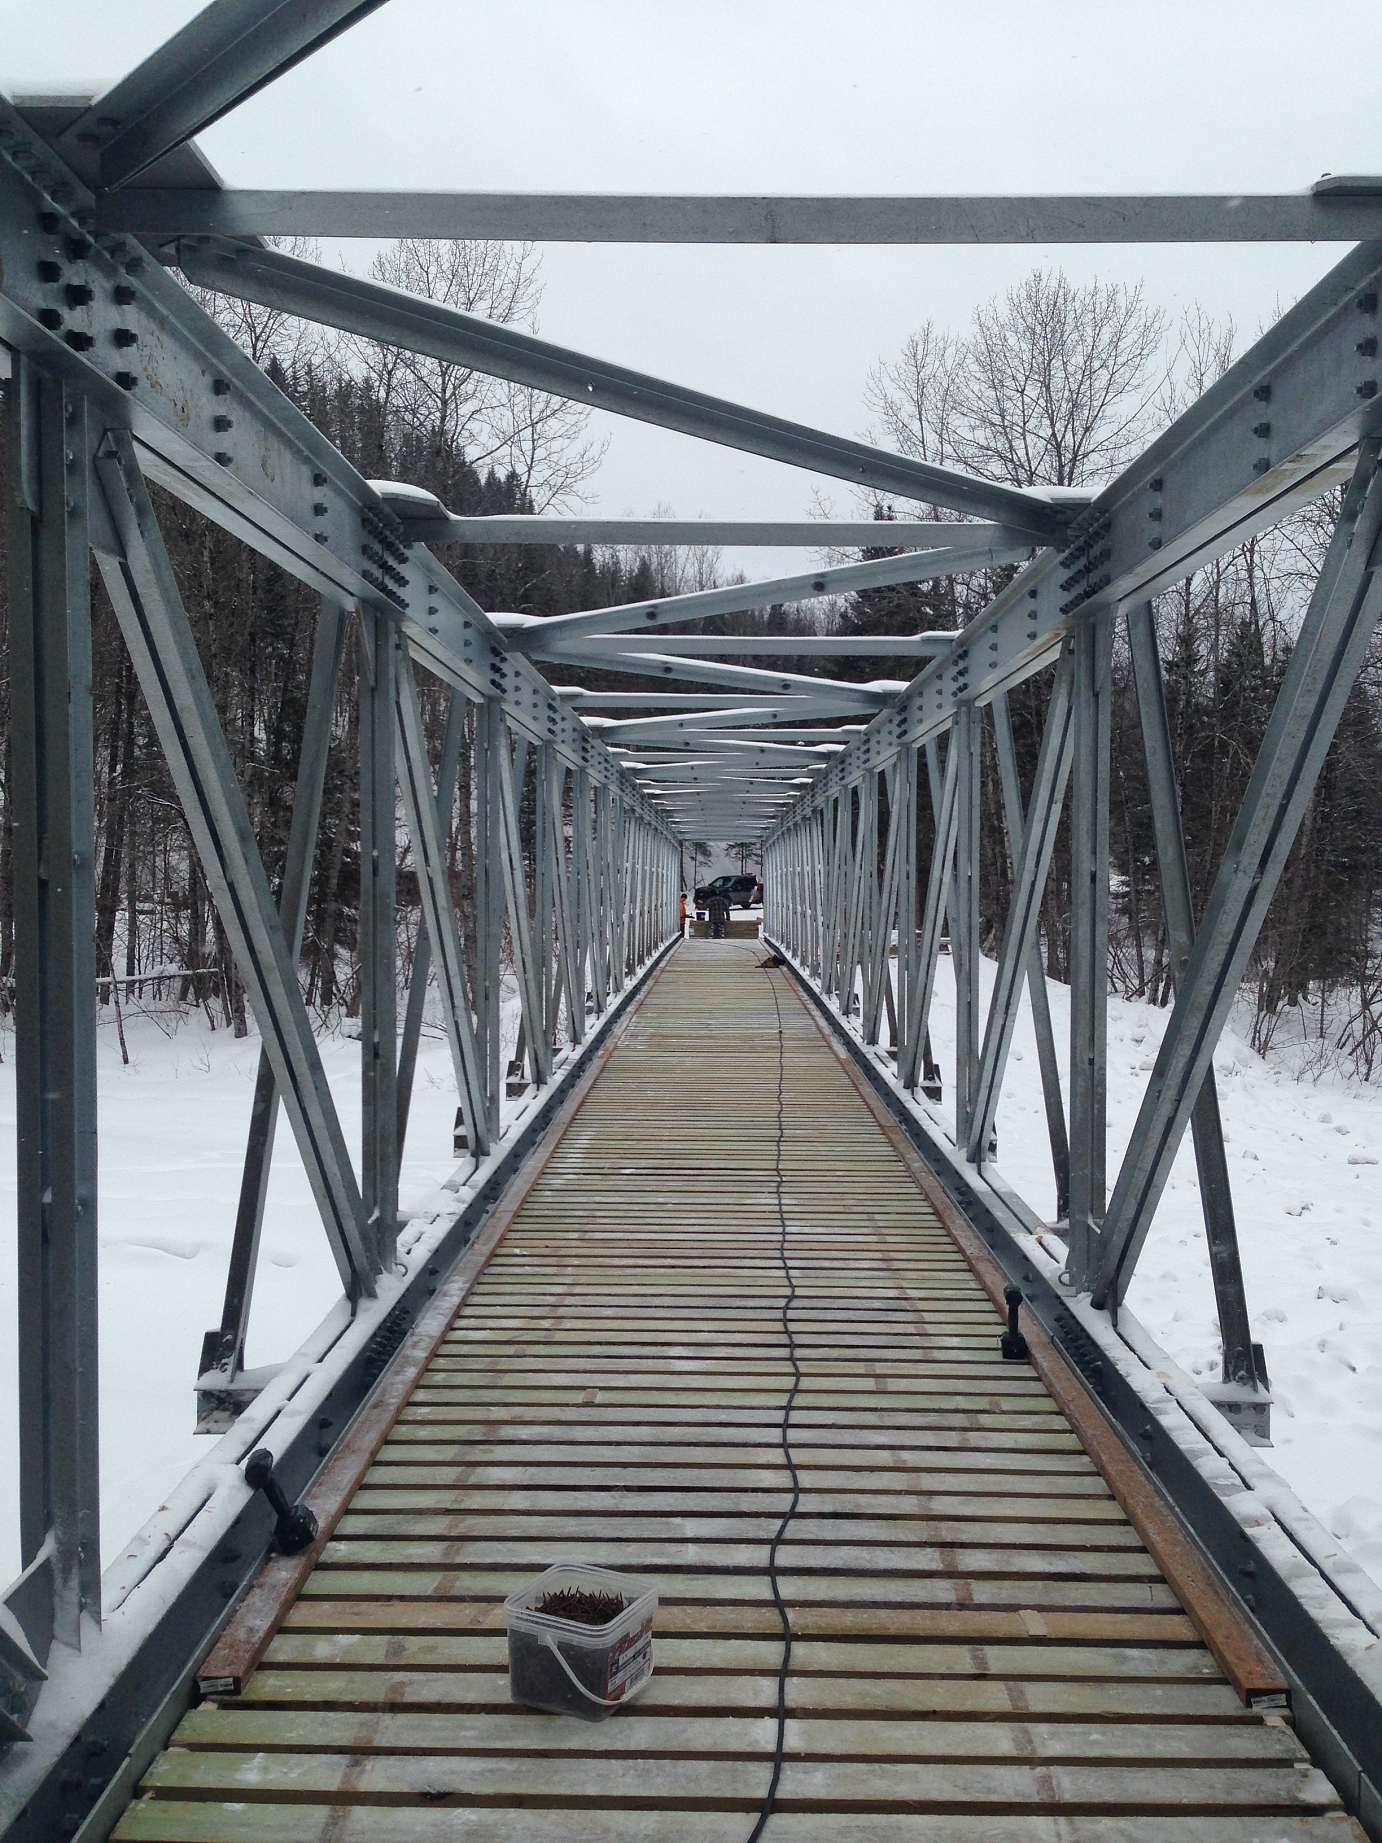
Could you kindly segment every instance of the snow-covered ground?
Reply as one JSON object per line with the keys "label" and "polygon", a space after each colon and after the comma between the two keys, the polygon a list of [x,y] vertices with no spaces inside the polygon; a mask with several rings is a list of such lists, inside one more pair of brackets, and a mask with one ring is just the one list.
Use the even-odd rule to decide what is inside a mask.
{"label": "snow-covered ground", "polygon": [[[239,1041],[197,1011],[124,1017],[130,1064],[122,1065],[112,1013],[99,1029],[99,1296],[102,1546],[106,1559],[118,1551],[218,1436],[194,1436],[194,1384],[204,1333],[219,1323],[259,1048],[257,1033]],[[339,1281],[290,1129],[280,1113],[247,1356],[250,1366],[283,1360],[293,1352],[340,1296]],[[16,1474],[15,1115],[12,1033],[0,1041],[0,1292],[0,1480],[0,1583],[14,1578],[19,1560],[14,1483]],[[420,1048],[400,1190],[401,1209],[417,1208],[457,1166],[451,1150],[456,1097],[449,1052],[441,1032],[425,1031]],[[320,1038],[323,1059],[347,1141],[358,1156],[361,1108],[359,1040],[336,1032]]]}
{"label": "snow-covered ground", "polygon": [[[1253,1334],[1263,1344],[1274,1395],[1272,1450],[1262,1455],[1382,1584],[1382,1481],[1373,1475],[1382,1458],[1382,1136],[1382,1088],[1332,1073],[1295,1078],[1301,1058],[1286,1048],[1264,1060],[1233,1028],[1225,1033],[1215,1063]],[[1220,1345],[1193,1154],[1188,1132],[1128,1295],[1129,1308],[1187,1372],[1208,1382],[1220,1377]],[[1050,1221],[1054,1195],[1034,1036],[1025,996],[997,1119],[999,1169],[1009,1184]],[[1108,1069],[1110,1186],[1126,1146],[1169,1014],[1147,1003],[1110,999]],[[932,1020],[933,1048],[942,1067],[947,1103],[953,1093],[955,1005],[952,964],[942,957]],[[1069,988],[1047,981],[1058,1050],[1069,1032]],[[980,973],[986,1006],[996,968],[985,960]]]}
{"label": "snow-covered ground", "polygon": [[[1276,1399],[1270,1462],[1382,1583],[1382,1485],[1372,1477],[1382,1449],[1382,1164],[1382,1091],[1335,1075],[1296,1080],[1290,1051],[1265,1062],[1230,1032],[1216,1059],[1253,1325],[1265,1348]],[[196,1012],[181,1018],[126,1018],[131,1065],[122,1066],[113,1022],[100,1029],[100,1332],[104,1554],[116,1552],[210,1443],[193,1434],[193,1384],[204,1331],[218,1323],[259,1043],[256,1037],[238,1041]],[[289,1356],[338,1296],[338,1282],[289,1130],[280,1123],[248,1356],[253,1365]],[[1219,1375],[1218,1337],[1193,1161],[1187,1139],[1130,1292],[1130,1307],[1188,1372],[1210,1381]],[[1034,1041],[1024,1003],[998,1117],[999,1165],[1006,1179],[1049,1219],[1054,1203]],[[422,1041],[401,1192],[403,1209],[418,1207],[450,1172],[455,1095],[447,1046],[438,1032]],[[1168,1015],[1146,1004],[1111,1001],[1109,1172],[1120,1158]],[[15,1478],[13,1230],[0,1236],[0,1478]],[[322,1052],[348,1141],[359,1141],[359,1042],[328,1033]],[[14,1114],[12,1038],[0,1032],[0,1220],[14,1223]],[[949,959],[942,959],[931,1030],[950,1096],[955,1000]],[[0,1492],[0,1582],[13,1577],[18,1561],[12,1489]],[[1048,986],[1058,1041],[1068,1027],[1068,989]],[[982,966],[986,999],[995,968]]]}

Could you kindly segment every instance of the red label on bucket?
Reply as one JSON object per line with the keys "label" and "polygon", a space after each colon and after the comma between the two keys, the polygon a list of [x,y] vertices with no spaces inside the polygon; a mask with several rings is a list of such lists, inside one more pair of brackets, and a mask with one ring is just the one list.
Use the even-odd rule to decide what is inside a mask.
{"label": "red label on bucket", "polygon": [[622,1697],[642,1682],[652,1671],[652,1620],[651,1615],[641,1627],[619,1639],[609,1651],[605,1692],[606,1699],[612,1700]]}

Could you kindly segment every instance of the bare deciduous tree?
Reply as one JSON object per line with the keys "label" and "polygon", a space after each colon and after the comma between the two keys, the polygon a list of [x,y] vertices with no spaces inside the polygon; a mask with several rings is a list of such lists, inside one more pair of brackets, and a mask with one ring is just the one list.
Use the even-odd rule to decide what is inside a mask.
{"label": "bare deciduous tree", "polygon": [[[354,351],[387,414],[410,426],[418,436],[461,450],[478,473],[491,466],[515,479],[537,513],[581,500],[583,485],[599,465],[605,445],[584,440],[589,413],[568,401],[468,369],[456,363],[370,341],[355,340]],[[375,280],[493,322],[533,329],[542,292],[533,245],[470,240],[402,239],[378,253],[371,268]]]}
{"label": "bare deciduous tree", "polygon": [[1075,285],[1063,272],[1037,269],[1007,293],[977,308],[967,334],[948,334],[929,322],[908,340],[898,359],[875,366],[867,383],[866,402],[876,419],[876,434],[911,456],[1017,485],[1080,486],[1113,475],[1146,443],[1169,375],[1164,355],[1165,315],[1145,302],[1141,288],[1114,284]]}

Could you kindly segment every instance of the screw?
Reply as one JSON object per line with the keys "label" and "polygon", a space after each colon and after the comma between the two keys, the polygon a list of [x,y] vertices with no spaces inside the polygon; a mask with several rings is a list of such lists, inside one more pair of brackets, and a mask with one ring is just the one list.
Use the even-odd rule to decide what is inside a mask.
{"label": "screw", "polygon": [[1378,296],[1376,292],[1369,291],[1360,295],[1357,302],[1358,311],[1367,314],[1373,314],[1377,312],[1378,306]]}
{"label": "screw", "polygon": [[225,451],[216,451],[213,457],[217,464],[226,467],[232,465],[233,460],[233,456],[229,453]]}
{"label": "screw", "polygon": [[1270,470],[1271,464],[1269,458],[1265,457],[1261,457],[1253,463],[1253,471],[1260,475],[1264,474]]}
{"label": "screw", "polygon": [[72,350],[79,351],[89,350],[94,344],[94,337],[88,333],[79,331],[69,331],[65,336],[66,342]]}
{"label": "screw", "polygon": [[88,239],[80,237],[66,239],[65,246],[69,259],[74,262],[83,260],[91,253],[92,245]]}
{"label": "screw", "polygon": [[40,230],[47,234],[55,234],[60,226],[60,219],[57,213],[49,211],[39,213],[38,222]]}
{"label": "screw", "polygon": [[1254,425],[1252,432],[1257,439],[1266,440],[1271,434],[1271,424],[1266,420]]}
{"label": "screw", "polygon": [[125,273],[132,277],[137,276],[142,273],[145,267],[145,259],[141,256],[135,256],[124,264]]}
{"label": "screw", "polygon": [[1378,347],[1377,337],[1369,335],[1357,343],[1355,349],[1358,354],[1365,357],[1372,357],[1377,353]]}
{"label": "screw", "polygon": [[227,432],[234,426],[231,418],[224,415],[217,415],[212,418],[212,428],[218,432]]}
{"label": "screw", "polygon": [[53,308],[45,308],[38,311],[37,318],[39,323],[49,330],[54,331],[58,330],[63,324],[63,315]]}
{"label": "screw", "polygon": [[1263,384],[1254,388],[1252,393],[1255,400],[1265,403],[1271,401],[1272,387],[1268,384]]}
{"label": "screw", "polygon": [[42,261],[37,264],[38,277],[42,282],[51,284],[60,281],[63,273],[60,263],[51,261]]}
{"label": "screw", "polygon": [[1160,522],[1164,517],[1164,509],[1160,506],[1155,506],[1149,511],[1148,516],[1149,520],[1155,522]]}
{"label": "screw", "polygon": [[218,378],[213,381],[213,394],[220,396],[229,395],[231,387],[228,381]]}
{"label": "screw", "polygon": [[119,348],[129,348],[138,344],[138,334],[130,328],[121,327],[115,329],[112,335],[113,343]]}
{"label": "screw", "polygon": [[314,472],[312,476],[312,483],[315,488],[327,485],[327,475],[324,473]]}
{"label": "screw", "polygon": [[126,306],[133,304],[137,298],[137,290],[124,283],[116,285],[113,291],[113,300],[117,305]]}
{"label": "screw", "polygon": [[131,372],[122,370],[115,373],[114,380],[120,388],[128,391],[134,389],[139,381],[137,375]]}
{"label": "screw", "polygon": [[1375,380],[1366,380],[1356,386],[1356,393],[1360,398],[1369,399],[1376,395],[1378,386]]}
{"label": "screw", "polygon": [[75,308],[89,304],[94,298],[94,290],[89,286],[81,284],[69,284],[65,291],[65,297],[70,308]]}
{"label": "screw", "polygon": [[315,517],[319,517],[326,516],[328,512],[328,505],[323,502],[315,502],[312,507],[312,512]]}

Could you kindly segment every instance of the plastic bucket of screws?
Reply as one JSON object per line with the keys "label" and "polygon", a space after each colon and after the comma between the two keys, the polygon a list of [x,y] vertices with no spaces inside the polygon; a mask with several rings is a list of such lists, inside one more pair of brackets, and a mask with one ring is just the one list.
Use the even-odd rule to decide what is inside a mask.
{"label": "plastic bucket of screws", "polygon": [[631,1578],[597,1566],[561,1562],[506,1599],[503,1609],[508,1636],[511,1699],[528,1706],[593,1721],[604,1720],[630,1699],[652,1676],[652,1620],[658,1596]]}

